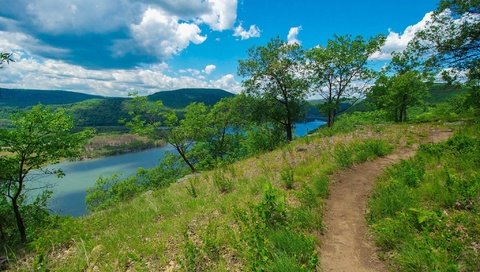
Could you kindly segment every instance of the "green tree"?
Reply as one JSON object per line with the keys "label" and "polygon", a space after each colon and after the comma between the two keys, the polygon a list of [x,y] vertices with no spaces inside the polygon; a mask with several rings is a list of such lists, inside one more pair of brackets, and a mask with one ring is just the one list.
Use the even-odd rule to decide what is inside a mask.
{"label": "green tree", "polygon": [[0,129],[0,144],[3,154],[0,158],[0,167],[2,171],[0,174],[0,191],[9,201],[15,217],[17,227],[20,234],[20,238],[23,243],[27,241],[27,236],[25,224],[20,208],[25,198],[25,184],[30,181],[33,181],[31,176],[27,175],[33,170],[38,170],[45,174],[55,174],[59,176],[64,175],[60,169],[51,170],[46,168],[47,164],[59,162],[61,159],[77,156],[86,142],[92,134],[93,130],[86,130],[75,133],[72,132],[74,126],[72,118],[64,113],[64,109],[54,110],[39,105],[34,107],[30,110],[14,116],[12,122],[13,129]]}
{"label": "green tree", "polygon": [[307,86],[302,76],[304,60],[303,51],[299,44],[289,44],[277,37],[271,40],[267,45],[255,47],[248,50],[248,59],[239,61],[239,75],[245,78],[243,85],[247,94],[262,98],[268,104],[265,104],[265,111],[268,112],[272,122],[284,128],[286,139],[290,142],[293,138],[293,126],[295,121],[299,120],[302,116],[302,106],[307,94]]}
{"label": "green tree", "polygon": [[422,69],[420,60],[414,51],[407,49],[400,53],[394,52],[390,64],[383,70],[381,75],[367,93],[367,101],[373,104],[379,109],[385,110],[395,122],[403,122],[407,121],[407,111],[409,107],[421,105],[429,94],[428,89],[431,84],[433,79],[429,70]]}
{"label": "green tree", "polygon": [[209,109],[204,103],[191,103],[185,110],[185,114],[183,119],[179,119],[177,115],[172,111],[165,114],[166,119],[165,124],[167,125],[168,131],[166,135],[166,141],[172,145],[177,151],[181,157],[193,173],[197,171],[195,164],[199,161],[201,157],[209,156],[208,152],[205,152],[206,150],[199,148],[194,148],[194,146],[205,141],[210,137],[212,128],[211,125],[211,121],[209,118]]}
{"label": "green tree", "polygon": [[480,0],[441,0],[437,9],[433,14],[430,21],[423,30],[417,33],[415,38],[408,46],[418,51],[425,61],[425,67],[429,69],[433,68],[441,71],[443,78],[449,82],[457,81],[464,82],[465,80],[463,74],[467,76],[467,85],[471,90],[471,94],[468,102],[472,105],[480,108]]}
{"label": "green tree", "polygon": [[380,48],[386,39],[382,36],[377,36],[365,41],[363,37],[359,36],[353,38],[349,35],[344,36],[335,36],[333,40],[329,40],[325,47],[319,46],[311,49],[306,52],[308,77],[311,93],[320,95],[324,102],[320,106],[321,112],[327,115],[327,123],[329,127],[332,127],[341,104],[348,99],[353,99],[350,105],[354,104],[356,100],[362,98],[365,94],[369,86],[369,82],[376,78],[376,73],[367,65],[370,56]]}
{"label": "green tree", "polygon": [[196,161],[192,156],[192,148],[195,143],[205,141],[210,134],[211,126],[208,119],[209,109],[202,103],[192,103],[185,109],[184,118],[180,119],[177,112],[164,107],[161,101],[151,102],[148,98],[134,95],[125,105],[131,118],[129,121],[124,121],[125,125],[134,133],[141,135],[147,136],[155,140],[163,139],[174,147],[176,151],[193,173],[197,171],[195,165]]}
{"label": "green tree", "polygon": [[0,52],[0,69],[4,63],[14,62],[13,58],[13,54],[11,53],[4,53]]}
{"label": "green tree", "polygon": [[386,110],[395,122],[405,122],[407,119],[407,109],[412,106],[418,105],[423,103],[424,99],[428,94],[428,85],[424,80],[420,73],[416,71],[409,71],[407,72],[398,74],[390,78],[384,75],[377,80],[375,86],[372,87],[368,94],[368,99],[374,102],[377,108]]}

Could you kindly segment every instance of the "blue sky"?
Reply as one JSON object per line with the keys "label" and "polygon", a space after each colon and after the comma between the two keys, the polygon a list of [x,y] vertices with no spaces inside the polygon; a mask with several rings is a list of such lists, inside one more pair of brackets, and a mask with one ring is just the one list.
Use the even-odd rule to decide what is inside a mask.
{"label": "blue sky", "polygon": [[125,96],[128,92],[137,91],[142,94],[185,87],[214,87],[236,92],[241,91],[241,79],[236,74],[238,60],[245,58],[247,49],[253,46],[262,45],[275,36],[301,44],[306,48],[324,44],[335,34],[361,35],[368,37],[378,34],[388,35],[386,45],[371,59],[379,62],[388,60],[391,51],[401,51],[416,32],[424,26],[431,11],[436,8],[438,1],[425,0],[417,1],[408,0],[396,1],[375,0],[359,1],[212,0],[0,0],[0,51],[14,51],[16,61],[0,70],[0,87],[47,89],[63,89],[112,96]]}

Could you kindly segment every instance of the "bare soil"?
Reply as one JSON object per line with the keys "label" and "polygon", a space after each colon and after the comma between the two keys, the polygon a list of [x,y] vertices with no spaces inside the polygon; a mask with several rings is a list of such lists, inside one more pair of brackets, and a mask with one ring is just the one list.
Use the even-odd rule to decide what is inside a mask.
{"label": "bare soil", "polygon": [[[376,179],[382,174],[385,168],[404,159],[412,157],[416,152],[417,146],[409,148],[403,148],[390,155],[371,161],[356,165],[333,176],[333,182],[330,192],[330,196],[326,203],[326,209],[324,219],[326,229],[321,238],[322,244],[320,252],[322,272],[336,271],[354,272],[377,271],[387,271],[386,266],[377,256],[377,250],[369,235],[367,224],[365,218],[368,198]],[[437,142],[445,140],[451,135],[451,131],[444,131],[437,129],[432,129],[424,142]]]}

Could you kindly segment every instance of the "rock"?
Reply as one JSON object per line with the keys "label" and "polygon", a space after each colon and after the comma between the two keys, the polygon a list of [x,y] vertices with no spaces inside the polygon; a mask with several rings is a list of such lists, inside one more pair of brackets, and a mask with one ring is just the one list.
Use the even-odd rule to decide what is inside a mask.
{"label": "rock", "polygon": [[296,150],[298,152],[306,152],[308,149],[304,147],[297,147]]}
{"label": "rock", "polygon": [[198,177],[202,174],[198,173],[192,173],[194,174],[190,174],[185,176],[181,178],[176,181],[178,183],[182,183],[186,181],[187,181],[192,178]]}

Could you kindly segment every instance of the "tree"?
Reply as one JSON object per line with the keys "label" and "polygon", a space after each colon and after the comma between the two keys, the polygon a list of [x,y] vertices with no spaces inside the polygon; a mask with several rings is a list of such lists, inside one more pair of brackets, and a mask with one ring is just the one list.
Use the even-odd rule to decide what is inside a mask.
{"label": "tree", "polygon": [[439,70],[446,81],[450,83],[456,81],[465,82],[465,74],[467,86],[471,88],[471,94],[467,102],[480,109],[480,0],[441,0],[437,9],[433,14],[431,19],[423,30],[417,33],[415,38],[408,46],[417,51],[425,59],[425,67],[429,69],[433,68]]}
{"label": "tree", "polygon": [[11,53],[4,53],[0,52],[0,69],[4,63],[14,62],[13,58],[13,54]]}
{"label": "tree", "polygon": [[166,141],[172,145],[177,151],[181,157],[193,173],[197,171],[195,164],[199,161],[201,157],[210,155],[205,153],[203,149],[195,149],[192,151],[194,145],[204,142],[211,136],[211,129],[212,129],[209,117],[209,109],[204,103],[191,103],[185,110],[184,118],[180,120],[174,112],[170,111],[165,114],[166,119],[165,124],[167,125],[168,131],[166,135]]}
{"label": "tree", "polygon": [[377,108],[386,110],[395,122],[405,122],[407,119],[407,109],[412,106],[418,105],[422,103],[424,99],[428,94],[428,85],[423,79],[420,73],[416,71],[408,71],[408,72],[397,74],[390,78],[384,75],[381,76],[376,82],[367,95],[369,100],[375,104]]}
{"label": "tree", "polygon": [[299,120],[302,116],[302,109],[301,105],[304,101],[307,94],[307,86],[302,77],[304,60],[303,51],[299,44],[289,44],[277,37],[271,40],[267,45],[255,47],[248,50],[248,59],[239,61],[239,75],[246,78],[243,82],[243,86],[247,94],[262,98],[267,104],[265,110],[270,113],[271,121],[284,128],[287,141],[293,140],[293,126],[295,121]]}
{"label": "tree", "polygon": [[64,175],[60,169],[52,170],[44,167],[50,163],[55,163],[62,159],[77,156],[86,142],[93,132],[92,130],[86,130],[75,133],[72,132],[74,126],[72,118],[65,114],[64,110],[60,109],[54,111],[39,105],[34,107],[30,110],[19,114],[13,117],[12,123],[13,129],[0,129],[0,144],[3,154],[0,158],[0,167],[2,171],[0,174],[0,191],[9,201],[14,214],[21,240],[24,244],[27,240],[26,227],[20,209],[25,197],[25,184],[33,180],[28,174],[33,170],[37,169],[45,174],[55,174],[59,176]]}
{"label": "tree", "polygon": [[312,94],[319,94],[324,101],[320,106],[320,110],[327,115],[327,121],[328,127],[332,127],[341,104],[349,98],[354,98],[354,102],[349,104],[353,105],[356,100],[364,96],[372,79],[376,77],[375,72],[367,66],[369,57],[381,47],[385,39],[383,36],[377,36],[366,41],[360,36],[353,38],[349,35],[345,36],[335,36],[333,40],[329,40],[325,47],[318,46],[307,51],[306,55],[307,59],[308,80]]}
{"label": "tree", "polygon": [[128,110],[128,114],[132,117],[130,121],[123,121],[128,128],[134,133],[145,136],[155,140],[164,139],[175,148],[179,155],[192,172],[196,172],[195,159],[190,156],[189,152],[195,143],[203,141],[208,138],[210,126],[208,122],[208,108],[202,103],[191,103],[185,110],[184,119],[179,118],[177,112],[168,109],[164,107],[161,101],[151,102],[148,98],[134,95],[135,96],[124,104]]}

